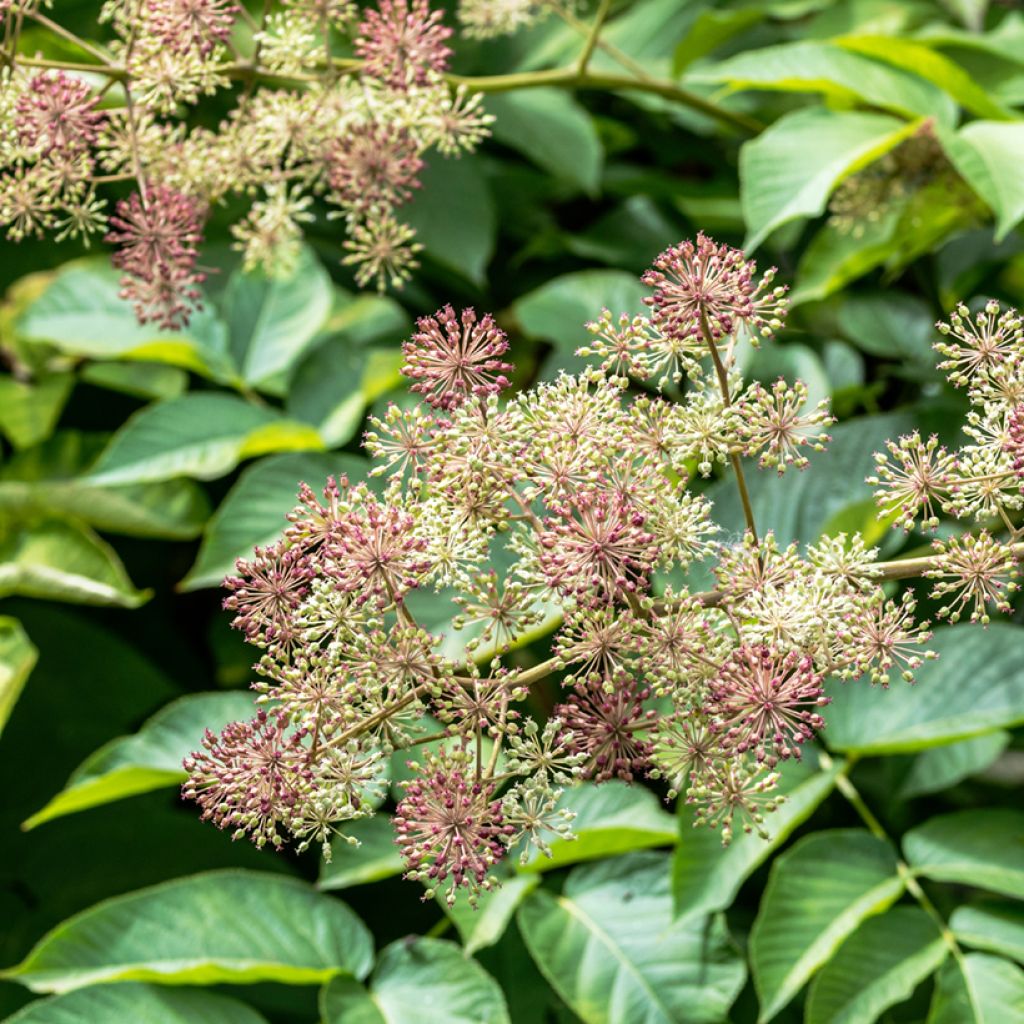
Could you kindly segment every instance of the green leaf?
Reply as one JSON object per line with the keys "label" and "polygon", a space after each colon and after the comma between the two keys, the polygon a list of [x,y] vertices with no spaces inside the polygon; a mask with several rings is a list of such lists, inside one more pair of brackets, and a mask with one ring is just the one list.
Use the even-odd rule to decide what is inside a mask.
{"label": "green leaf", "polygon": [[725,1018],[745,979],[745,968],[730,939],[722,918],[695,916],[673,919],[669,884],[669,857],[651,852],[628,855],[573,869],[560,896],[541,887],[528,895],[516,916],[522,935],[537,967],[567,1004],[587,1024],[717,1024]]}
{"label": "green leaf", "polygon": [[358,839],[359,845],[355,846],[342,839],[332,841],[330,861],[322,861],[317,887],[325,891],[336,890],[370,883],[398,875],[404,870],[404,862],[395,843],[395,835],[390,816],[382,813],[358,820],[344,826],[345,835]]}
{"label": "green leaf", "polygon": [[11,617],[3,616],[0,620],[0,734],[5,725],[38,658],[38,652],[19,622]]}
{"label": "green leaf", "polygon": [[933,314],[927,304],[916,296],[895,292],[854,294],[845,299],[839,312],[838,323],[844,335],[865,352],[883,359],[900,360],[929,367],[934,375],[935,355],[931,345],[935,335]]}
{"label": "green leaf", "polygon": [[673,893],[676,914],[681,916],[698,912],[709,912],[727,908],[746,879],[806,820],[831,792],[837,775],[843,768],[843,762],[835,762],[826,770],[818,770],[804,762],[791,760],[780,765],[781,778],[778,791],[787,797],[776,811],[766,817],[765,826],[772,838],[766,840],[755,834],[739,831],[727,848],[723,847],[720,834],[715,830],[705,827],[694,828],[692,811],[681,801],[678,810],[680,834],[673,862]]}
{"label": "green leaf", "polygon": [[830,194],[841,181],[885,154],[915,130],[917,126],[880,113],[834,111],[821,107],[809,107],[785,115],[754,139],[744,144],[740,152],[741,199],[748,233],[744,245],[745,251],[752,251],[777,228],[798,218],[818,216],[824,211]]}
{"label": "green leaf", "polygon": [[[925,116],[937,118],[941,123],[953,123],[957,109],[948,95],[916,75],[844,49],[829,42],[798,41],[743,52],[711,66],[701,68],[686,77],[689,82],[730,85],[733,89],[752,89],[791,92],[815,92],[846,105],[862,100],[869,105],[909,118]],[[807,156],[813,153],[812,147],[802,155]]]}
{"label": "green leaf", "polygon": [[764,17],[762,11],[755,9],[718,11],[714,10],[703,11],[675,49],[673,60],[673,77],[677,77],[693,62],[711,52],[735,36],[760,23]]}
{"label": "green leaf", "polygon": [[135,589],[115,551],[88,528],[67,521],[47,520],[15,529],[0,541],[0,596],[16,595],[88,604],[112,605],[128,608],[138,607],[149,599],[150,592]]}
{"label": "green leaf", "polygon": [[573,828],[576,838],[572,840],[556,839],[550,843],[551,858],[535,851],[523,871],[545,871],[571,864],[640,849],[674,844],[677,839],[677,829],[673,817],[662,809],[656,796],[647,789],[613,780],[599,785],[588,783],[565,790],[558,805],[575,813]]}
{"label": "green leaf", "polygon": [[573,254],[587,260],[638,271],[648,266],[657,253],[664,249],[666,240],[678,236],[680,229],[676,220],[667,216],[649,195],[635,193],[581,233],[565,237],[565,245]]}
{"label": "green leaf", "polygon": [[879,916],[868,919],[843,943],[836,954],[822,969],[810,986],[804,1020],[806,1024],[874,1024],[888,1008],[909,999],[918,984],[939,968],[947,956],[948,948],[934,922],[921,910],[915,907],[896,907]]}
{"label": "green leaf", "polygon": [[1003,731],[997,731],[954,743],[946,746],[931,748],[916,756],[899,790],[899,796],[903,799],[943,791],[968,778],[985,770],[1000,756],[1010,742],[1010,733]]}
{"label": "green leaf", "polygon": [[519,151],[542,169],[594,196],[599,188],[603,157],[602,146],[590,114],[566,92],[554,88],[524,90],[488,96],[487,110],[496,117],[492,131],[497,140]]}
{"label": "green leaf", "polygon": [[306,482],[319,493],[328,476],[348,474],[354,481],[365,477],[368,465],[364,459],[352,455],[316,453],[289,453],[264,458],[245,469],[207,525],[197,560],[178,588],[186,591],[219,585],[225,576],[232,572],[237,559],[250,556],[255,545],[264,546],[279,538],[287,524],[285,517],[296,505],[299,483]]}
{"label": "green leaf", "polygon": [[937,628],[928,646],[940,655],[936,661],[926,662],[916,673],[915,685],[898,682],[886,689],[870,686],[863,680],[831,687],[832,702],[823,713],[827,727],[823,735],[830,748],[865,755],[912,752],[985,734],[1024,723],[1024,671],[1019,654],[1024,637],[1024,627],[995,622],[987,628],[968,625]]}
{"label": "green leaf", "polygon": [[435,156],[430,158],[419,177],[424,189],[402,210],[402,219],[416,230],[418,242],[423,245],[425,253],[443,266],[462,275],[475,284],[483,285],[487,265],[493,255],[497,232],[497,223],[494,204],[478,158],[466,156],[445,159]]}
{"label": "green leaf", "polygon": [[897,874],[897,856],[888,845],[862,830],[836,830],[811,834],[775,860],[750,938],[750,957],[755,986],[761,1006],[759,1021],[769,1021],[784,1008],[817,970],[831,958],[843,940],[853,932],[864,919],[889,907],[902,894],[904,882]]}
{"label": "green leaf", "polygon": [[88,477],[91,483],[116,484],[157,481],[182,476],[203,480],[215,479],[229,473],[241,460],[275,451],[321,449],[324,443],[312,427],[284,419],[271,409],[253,405],[236,396],[219,393],[194,393],[146,407],[131,417],[113,437]]}
{"label": "green leaf", "polygon": [[373,963],[372,939],[364,924],[341,901],[318,893],[302,882],[269,874],[243,871],[216,871],[178,879],[102,902],[68,920],[42,938],[21,964],[0,974],[37,992],[65,992],[90,985],[118,981],[153,981],[170,985],[240,983],[274,981],[286,984],[320,984],[341,973],[364,978]]}
{"label": "green leaf", "polygon": [[269,276],[260,268],[247,272],[240,267],[231,274],[224,293],[222,304],[230,335],[231,352],[244,382],[251,386],[263,386],[293,366],[307,349],[328,316],[332,305],[331,282],[326,271],[308,247],[303,245],[292,272],[285,276]]}
{"label": "green leaf", "polygon": [[36,382],[23,382],[10,377],[0,377],[0,430],[15,448],[27,448],[39,443],[51,435],[74,385],[74,376],[69,373],[58,373],[45,376]]}
{"label": "green leaf", "polygon": [[956,132],[942,131],[939,136],[949,158],[963,178],[996,215],[996,241],[1001,241],[1024,217],[1024,179],[1019,172],[1024,157],[1024,122],[974,121]]}
{"label": "green leaf", "polygon": [[467,956],[494,945],[502,938],[516,911],[528,894],[540,884],[540,876],[536,874],[522,874],[502,877],[500,887],[482,895],[477,907],[471,906],[466,898],[458,898],[453,906],[448,906],[443,896],[439,894],[436,898],[455,925]]}
{"label": "green leaf", "polygon": [[1017,903],[986,903],[957,907],[950,919],[950,927],[957,939],[964,944],[980,949],[1002,954],[1024,963],[1024,909]]}
{"label": "green leaf", "polygon": [[935,817],[907,833],[903,839],[904,854],[915,873],[937,881],[960,883],[1024,899],[1024,812],[1000,809],[962,811]]}
{"label": "green leaf", "polygon": [[955,961],[949,961],[939,975],[927,1024],[1007,1024],[1024,1019],[1024,969],[999,958],[983,954],[972,953],[963,958],[962,967]]}
{"label": "green leaf", "polygon": [[59,817],[184,781],[183,759],[196,749],[206,728],[218,732],[226,723],[252,718],[255,712],[252,693],[243,691],[187,695],[170,703],[143,724],[137,733],[112,740],[91,755],[73,772],[63,790],[57,794],[39,811],[23,823],[23,829],[28,830]]}
{"label": "green leaf", "polygon": [[413,937],[396,941],[382,951],[368,988],[346,978],[336,978],[327,985],[321,994],[321,1014],[325,1024],[419,1024],[429,1019],[451,1024],[510,1024],[503,994],[494,979],[475,961],[465,956],[456,944],[438,939]]}
{"label": "green leaf", "polygon": [[993,100],[983,88],[977,84],[965,70],[956,63],[926,46],[908,39],[876,35],[851,35],[830,40],[831,44],[850,52],[873,58],[923,78],[952,96],[962,107],[978,117],[1006,120],[1014,120],[1014,113]]}
{"label": "green leaf", "polygon": [[182,332],[168,331],[153,324],[139,325],[131,304],[120,298],[120,274],[111,267],[106,257],[72,262],[57,274],[52,284],[27,309],[16,324],[19,334],[28,340],[47,342],[70,354],[98,359],[127,359],[170,364],[219,380],[230,381],[236,376],[228,351],[227,328],[207,306],[193,314],[187,328]]}
{"label": "green leaf", "polygon": [[87,988],[33,1002],[6,1020],[5,1024],[98,1024],[102,1022],[130,1024],[267,1024],[264,1017],[238,1000],[217,993],[164,987],[139,983],[126,983],[117,985]]}
{"label": "green leaf", "polygon": [[107,389],[146,399],[167,399],[179,397],[188,390],[188,374],[182,369],[157,363],[131,363],[102,362],[89,364],[82,368],[80,375],[83,381]]}

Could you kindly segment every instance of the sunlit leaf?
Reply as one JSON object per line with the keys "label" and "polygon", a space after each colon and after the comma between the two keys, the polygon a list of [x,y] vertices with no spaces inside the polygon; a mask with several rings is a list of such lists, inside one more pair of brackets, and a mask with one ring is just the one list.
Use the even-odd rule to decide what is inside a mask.
{"label": "sunlit leaf", "polygon": [[7,721],[38,658],[38,652],[21,625],[17,620],[4,615],[0,620],[0,734]]}

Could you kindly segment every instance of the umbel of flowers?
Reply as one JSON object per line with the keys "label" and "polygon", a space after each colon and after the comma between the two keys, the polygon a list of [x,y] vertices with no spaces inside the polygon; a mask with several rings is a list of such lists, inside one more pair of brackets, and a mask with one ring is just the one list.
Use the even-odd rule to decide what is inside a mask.
{"label": "umbel of flowers", "polygon": [[[929,576],[946,615],[987,621],[990,608],[1004,607],[1022,545],[1009,514],[1024,506],[1024,339],[1017,314],[960,309],[940,330],[943,365],[971,397],[967,445],[955,453],[915,434],[891,443],[874,477],[882,516],[903,526],[933,527],[939,510],[964,521],[965,531],[937,543],[934,557],[880,563],[858,537],[832,536],[810,546],[782,545],[755,523],[744,475],[752,462],[778,473],[807,466],[806,451],[824,448],[831,417],[824,404],[809,408],[802,384],[744,382],[737,357],[742,343],[770,338],[783,324],[785,292],[741,253],[701,236],[665,250],[646,275],[649,316],[616,316],[606,310],[589,326],[591,368],[508,396],[507,338],[491,317],[447,307],[422,320],[405,347],[405,372],[422,404],[390,408],[365,436],[365,448],[376,461],[373,484],[331,478],[320,495],[304,483],[281,541],[238,564],[226,603],[247,639],[259,649],[259,716],[212,735],[187,761],[186,795],[199,803],[204,818],[262,845],[325,843],[381,804],[384,759],[406,749],[411,775],[392,820],[409,875],[448,898],[491,887],[495,862],[512,853],[526,857],[573,833],[559,796],[578,781],[657,779],[727,841],[737,829],[760,831],[776,803],[777,766],[822,728],[828,679],[905,683],[928,654],[928,623],[916,621],[914,599],[889,597],[885,581],[912,575]],[[733,473],[747,518],[746,533],[737,540],[718,533],[709,501],[686,487],[691,474],[711,475],[720,466]],[[557,619],[548,659],[525,668],[509,659],[512,646]],[[457,605],[452,635],[441,636],[418,622],[415,605],[425,591],[435,606]],[[530,688],[550,676],[562,693],[549,715],[535,714]],[[695,593],[679,582],[698,559],[711,563],[717,586]]]}
{"label": "umbel of flowers", "polygon": [[[430,149],[452,157],[477,146],[491,122],[478,97],[445,82],[451,32],[426,0],[383,0],[361,14],[353,0],[284,0],[265,3],[259,19],[234,0],[108,0],[96,9],[111,38],[105,46],[84,41],[50,18],[47,0],[0,0],[4,61],[0,76],[0,107],[7,127],[0,140],[0,224],[13,242],[29,237],[84,238],[99,235],[115,246],[114,264],[123,272],[123,297],[134,303],[139,319],[175,329],[188,322],[205,275],[199,262],[204,223],[216,205],[242,209],[231,229],[246,266],[286,275],[294,264],[305,224],[315,219],[314,201],[320,199],[347,229],[345,264],[353,265],[358,284],[398,284],[416,264],[417,242],[399,210],[420,184],[418,177]],[[91,63],[63,65],[19,52],[19,37],[26,28],[46,31],[88,53]],[[213,126],[190,116],[198,104],[215,93],[229,106],[226,116]],[[354,57],[334,56],[348,37]]]}

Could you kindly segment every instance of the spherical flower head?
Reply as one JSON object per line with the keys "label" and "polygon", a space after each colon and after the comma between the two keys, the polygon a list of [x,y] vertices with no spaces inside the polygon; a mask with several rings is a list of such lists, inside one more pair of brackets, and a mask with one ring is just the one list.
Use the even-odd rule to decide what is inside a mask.
{"label": "spherical flower head", "polygon": [[644,710],[644,703],[650,695],[650,689],[636,685],[630,679],[620,679],[606,685],[602,681],[590,682],[571,695],[565,704],[556,707],[553,713],[563,724],[565,745],[572,751],[587,755],[581,769],[582,776],[601,782],[617,777],[627,782],[634,781],[635,775],[648,769],[651,745],[642,730],[654,724],[655,712]]}
{"label": "spherical flower head", "polygon": [[187,324],[191,310],[201,298],[199,286],[206,276],[196,270],[198,247],[202,241],[203,206],[194,198],[164,185],[156,185],[149,188],[144,196],[138,192],[117,204],[116,213],[110,217],[111,230],[105,240],[120,247],[112,258],[113,265],[123,272],[121,296],[134,302],[139,320],[144,323],[152,321],[167,329],[177,329]]}
{"label": "spherical flower head", "polygon": [[255,548],[255,558],[249,560],[239,559],[236,564],[237,575],[226,577],[224,587],[231,592],[224,602],[224,607],[237,613],[232,625],[245,633],[246,639],[261,646],[286,641],[293,634],[292,618],[308,592],[314,569],[303,550],[279,543],[266,548]]}
{"label": "spherical flower head", "polygon": [[372,122],[351,127],[329,150],[327,174],[330,186],[340,204],[350,209],[364,211],[375,208],[396,206],[408,200],[420,183],[416,176],[423,166],[416,142],[407,127],[388,122]]}
{"label": "spherical flower head", "polygon": [[740,326],[755,336],[768,337],[781,328],[786,309],[785,287],[770,287],[776,270],[770,269],[755,284],[756,262],[746,259],[741,251],[715,242],[700,232],[695,242],[687,240],[665,250],[642,277],[643,283],[654,289],[654,294],[643,301],[652,308],[652,321],[662,332],[683,338],[700,336],[706,331],[715,342],[733,335]]}
{"label": "spherical flower head", "polygon": [[420,318],[417,323],[418,330],[402,347],[406,362],[401,372],[414,381],[410,390],[421,394],[432,407],[447,411],[460,407],[471,395],[481,398],[498,393],[510,384],[506,375],[514,368],[500,358],[508,349],[507,335],[495,323],[491,314],[486,314],[478,320],[473,308],[464,309],[458,316],[449,304],[431,316]]}
{"label": "spherical flower head", "polygon": [[865,479],[876,491],[876,502],[880,508],[879,518],[894,517],[896,523],[908,531],[913,528],[918,516],[922,516],[921,526],[925,529],[936,529],[939,523],[936,506],[947,496],[954,480],[955,460],[933,434],[923,441],[918,431],[899,437],[898,442],[887,441],[888,454],[876,453],[874,457],[876,466],[875,474]]}
{"label": "spherical flower head", "polygon": [[828,703],[830,699],[823,695],[822,678],[815,672],[810,658],[793,651],[782,654],[764,645],[743,645],[736,649],[710,682],[707,712],[715,717],[715,728],[722,733],[724,742],[739,753],[753,751],[758,760],[773,765],[781,758],[800,757],[799,745],[814,737],[814,731],[824,727],[824,720],[815,709]]}
{"label": "spherical flower head", "polygon": [[621,494],[589,489],[580,492],[562,502],[551,502],[552,514],[544,519],[537,535],[539,564],[547,584],[558,593],[590,607],[628,601],[629,597],[646,592],[650,574],[660,555],[653,535],[645,528],[645,515]]}
{"label": "spherical flower head", "polygon": [[1007,421],[1007,435],[1004,441],[1004,450],[1011,460],[1011,468],[1020,481],[1021,490],[1024,491],[1024,403],[1016,406],[1010,411]]}
{"label": "spherical flower head", "polygon": [[933,346],[945,358],[937,367],[947,371],[950,382],[959,387],[971,382],[973,378],[999,365],[1024,348],[1024,322],[1014,308],[1003,312],[997,302],[991,300],[973,317],[968,307],[961,302],[946,322],[940,321],[935,326],[943,338]]}
{"label": "spherical flower head", "polygon": [[1011,545],[1001,543],[985,530],[976,535],[968,534],[934,542],[933,547],[940,556],[939,565],[924,572],[925,577],[939,580],[930,592],[932,598],[946,602],[937,615],[956,624],[970,608],[970,621],[988,625],[990,618],[988,610],[990,606],[1001,612],[1010,612],[1009,598],[1017,589],[1018,564]]}
{"label": "spherical flower head", "polygon": [[378,10],[368,10],[359,26],[355,47],[356,54],[365,62],[364,72],[369,76],[383,80],[393,87],[401,89],[413,84],[422,85],[428,81],[431,73],[445,72],[452,51],[444,44],[453,31],[442,24],[442,12],[430,10],[428,0],[379,0]]}
{"label": "spherical flower head", "polygon": [[309,789],[309,753],[303,742],[303,730],[289,731],[288,716],[261,711],[252,721],[230,723],[218,736],[207,730],[203,743],[204,751],[192,753],[182,764],[189,776],[182,789],[183,797],[197,801],[202,809],[201,820],[212,820],[220,829],[233,828],[233,839],[248,833],[258,847],[269,843],[277,848],[283,845],[282,827],[286,829]]}
{"label": "spherical flower head", "polygon": [[147,33],[152,34],[159,43],[175,54],[184,55],[194,50],[204,57],[208,57],[219,43],[225,43],[230,35],[240,6],[232,0],[146,0],[145,12]]}
{"label": "spherical flower head", "polygon": [[87,84],[58,70],[43,72],[32,77],[26,89],[18,98],[14,123],[20,144],[45,155],[57,154],[65,158],[71,158],[87,150],[96,143],[100,127],[105,119],[104,113],[95,109],[98,101]]}
{"label": "spherical flower head", "polygon": [[495,785],[475,781],[471,757],[466,750],[457,749],[437,754],[426,753],[422,764],[410,763],[416,774],[405,786],[405,795],[398,805],[393,820],[398,845],[406,864],[406,878],[421,881],[429,887],[425,898],[431,898],[442,886],[448,906],[453,905],[459,888],[467,888],[471,902],[475,902],[479,891],[490,889],[496,884],[489,872],[507,851],[503,839],[514,830],[504,824],[501,801],[494,798]]}

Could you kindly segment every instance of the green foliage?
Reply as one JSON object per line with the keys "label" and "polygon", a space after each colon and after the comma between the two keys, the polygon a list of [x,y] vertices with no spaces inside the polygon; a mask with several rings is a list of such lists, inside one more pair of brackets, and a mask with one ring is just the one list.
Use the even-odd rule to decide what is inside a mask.
{"label": "green foliage", "polygon": [[[105,253],[26,242],[5,260],[0,328],[0,763],[8,783],[0,835],[1,1015],[13,1024],[314,1024],[506,1024],[792,1024],[1004,1024],[1024,1018],[1024,820],[1020,805],[1024,681],[1021,608],[987,627],[939,627],[915,685],[831,681],[821,744],[780,765],[785,802],[764,820],[768,839],[740,832],[725,850],[716,831],[696,828],[684,794],[673,811],[659,782],[589,784],[562,797],[579,838],[552,841],[552,856],[500,865],[501,887],[474,909],[425,901],[406,883],[389,816],[405,770],[398,762],[386,811],[334,838],[330,862],[255,851],[196,821],[174,793],[203,731],[252,714],[249,682],[250,662],[212,591],[237,559],[280,536],[300,479],[318,491],[328,474],[367,478],[358,443],[369,413],[403,400],[400,345],[416,319],[447,302],[493,312],[510,335],[517,384],[575,371],[599,310],[644,312],[638,275],[661,249],[703,229],[752,250],[791,287],[791,331],[743,359],[759,380],[796,375],[838,412],[830,446],[801,474],[749,473],[754,515],[782,543],[857,533],[884,558],[927,555],[927,538],[888,533],[863,482],[883,441],[915,430],[947,434],[964,401],[934,370],[933,324],[955,300],[1021,305],[1024,262],[1024,17],[1010,5],[755,0],[732,3],[635,0],[613,3],[584,80],[576,76],[583,34],[554,15],[498,42],[455,41],[459,76],[501,78],[485,98],[494,137],[471,156],[430,156],[404,215],[423,247],[412,283],[394,297],[359,293],[338,258],[340,226],[319,215],[290,273],[246,272],[230,249],[226,209],[213,209],[203,307],[180,332],[138,323]],[[745,522],[733,481],[694,482],[713,501],[724,538],[738,538]],[[43,60],[87,61],[89,55],[26,24],[22,43]],[[450,635],[453,607],[444,593],[413,596],[422,621]],[[67,0],[48,13],[88,35],[97,5]],[[544,657],[535,641],[557,625],[551,616],[511,657],[525,668]],[[561,698],[545,689],[534,697],[543,713]],[[599,3],[576,5],[586,27]]]}

